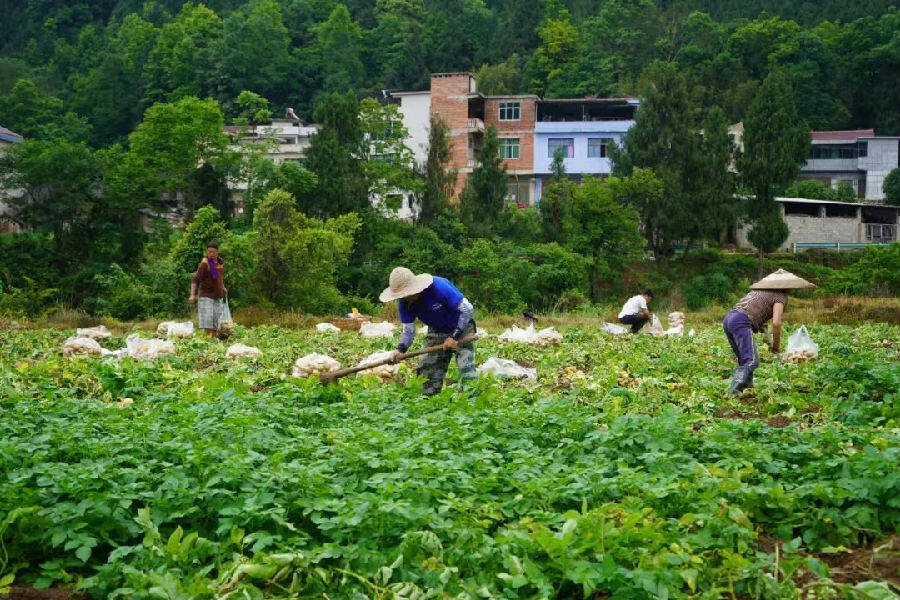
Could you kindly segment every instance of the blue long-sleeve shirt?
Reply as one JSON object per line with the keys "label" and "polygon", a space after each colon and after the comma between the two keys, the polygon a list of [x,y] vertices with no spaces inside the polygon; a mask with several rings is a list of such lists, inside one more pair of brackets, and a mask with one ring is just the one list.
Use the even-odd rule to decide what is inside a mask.
{"label": "blue long-sleeve shirt", "polygon": [[473,306],[451,282],[441,277],[434,277],[432,285],[425,289],[413,303],[401,298],[398,307],[403,328],[398,349],[404,353],[411,345],[415,335],[415,322],[417,318],[427,325],[431,333],[444,333],[458,339],[471,321],[474,311]]}

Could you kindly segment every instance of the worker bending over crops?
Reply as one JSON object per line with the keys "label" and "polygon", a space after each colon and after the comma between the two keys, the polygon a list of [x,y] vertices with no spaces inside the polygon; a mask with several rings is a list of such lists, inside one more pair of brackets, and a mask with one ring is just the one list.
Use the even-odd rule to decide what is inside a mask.
{"label": "worker bending over crops", "polygon": [[648,304],[653,298],[653,293],[649,290],[645,290],[642,294],[633,296],[627,300],[618,316],[619,321],[624,324],[631,326],[631,330],[634,334],[638,333],[641,329],[652,317],[652,313],[649,311]]}
{"label": "worker bending over crops", "polygon": [[431,396],[441,391],[452,354],[455,353],[461,382],[476,379],[473,342],[458,344],[461,338],[475,334],[474,307],[448,279],[427,274],[414,275],[408,268],[398,267],[390,273],[389,286],[379,295],[382,302],[398,301],[399,316],[403,327],[399,344],[393,355],[394,359],[409,349],[415,337],[415,322],[417,318],[428,326],[426,346],[443,345],[443,351],[422,355],[417,373],[427,378],[423,391],[425,395]]}
{"label": "worker bending over crops", "polygon": [[729,396],[739,396],[744,389],[753,387],[753,374],[759,363],[759,357],[753,334],[759,332],[765,332],[768,321],[772,320],[772,333],[767,340],[773,353],[779,353],[782,325],[782,317],[788,292],[793,289],[815,288],[815,285],[781,268],[751,286],[751,292],[739,300],[723,321],[723,328],[738,362],[729,390]]}

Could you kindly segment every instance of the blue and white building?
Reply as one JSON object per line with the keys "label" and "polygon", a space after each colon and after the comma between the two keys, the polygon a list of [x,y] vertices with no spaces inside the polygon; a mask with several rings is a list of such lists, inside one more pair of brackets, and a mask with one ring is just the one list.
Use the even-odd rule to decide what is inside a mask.
{"label": "blue and white building", "polygon": [[623,136],[634,124],[635,113],[640,102],[635,98],[582,98],[549,100],[543,99],[537,101],[534,131],[534,199],[539,203],[545,181],[552,176],[552,161],[556,148],[563,148],[565,172],[576,181],[586,176],[606,176],[612,173],[612,164],[608,154],[611,144],[621,144]]}

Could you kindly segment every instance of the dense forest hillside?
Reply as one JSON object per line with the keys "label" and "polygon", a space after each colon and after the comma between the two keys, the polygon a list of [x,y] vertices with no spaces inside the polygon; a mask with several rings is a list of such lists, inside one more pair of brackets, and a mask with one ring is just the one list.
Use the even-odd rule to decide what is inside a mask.
{"label": "dense forest hillside", "polygon": [[[5,27],[0,46],[0,124],[34,137],[29,117],[16,108],[26,104],[44,104],[81,118],[90,144],[100,148],[125,139],[151,104],[192,95],[217,99],[228,119],[236,115],[235,97],[245,89],[266,97],[277,111],[287,104],[309,119],[318,96],[324,92],[350,90],[364,94],[387,88],[425,87],[429,72],[476,70],[483,90],[490,92],[534,92],[549,97],[640,93],[640,73],[655,59],[674,63],[689,76],[703,104],[722,106],[730,120],[740,120],[760,83],[772,68],[784,69],[790,77],[800,116],[813,128],[875,127],[879,134],[900,134],[900,92],[895,84],[900,74],[900,15],[887,0],[860,2],[741,1],[561,0],[347,0],[209,0],[204,3],[175,0],[106,0],[94,2],[64,2],[56,0],[4,0],[0,5]],[[20,79],[34,83],[12,91]]]}

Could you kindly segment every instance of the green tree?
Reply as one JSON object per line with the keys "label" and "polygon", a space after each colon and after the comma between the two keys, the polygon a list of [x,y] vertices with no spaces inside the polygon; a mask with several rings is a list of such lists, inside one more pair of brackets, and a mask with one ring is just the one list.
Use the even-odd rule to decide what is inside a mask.
{"label": "green tree", "polygon": [[364,74],[360,45],[362,34],[360,27],[352,18],[345,4],[337,4],[326,21],[318,27],[316,48],[319,70],[322,76],[322,90],[326,92],[346,92],[358,90],[363,80]]}
{"label": "green tree", "polygon": [[374,48],[373,65],[381,72],[381,78],[388,87],[399,88],[427,85],[426,75],[428,71],[425,54],[424,33],[425,8],[422,0],[376,0],[375,11],[377,25],[371,33]]}
{"label": "green tree", "polygon": [[524,78],[521,69],[521,60],[518,54],[513,54],[504,61],[493,65],[487,64],[482,65],[476,73],[477,90],[486,95],[500,95],[519,94],[523,92],[525,88]]}
{"label": "green tree", "polygon": [[[209,242],[217,242],[221,246],[228,242],[231,234],[227,229],[221,215],[217,209],[212,206],[205,206],[196,211],[192,219],[187,225],[170,253],[170,258],[182,273],[193,273],[196,269],[199,262],[206,254],[206,247]],[[188,290],[185,284],[184,290]]]}
{"label": "green tree", "polygon": [[857,194],[852,185],[849,181],[842,181],[844,180],[838,182],[835,195],[837,200],[843,202],[848,202],[852,203],[858,200]]}
{"label": "green tree", "polygon": [[283,190],[274,189],[260,203],[254,218],[254,224],[258,237],[255,247],[256,265],[254,280],[262,300],[276,307],[298,309],[319,314],[337,309],[342,300],[335,283],[336,272],[345,266],[353,248],[353,236],[359,225],[358,215],[351,213],[326,221],[308,218],[297,211],[296,200]]}
{"label": "green tree", "polygon": [[495,128],[490,127],[486,129],[478,156],[478,163],[468,178],[462,197],[460,208],[463,219],[474,236],[481,237],[488,236],[493,232],[501,211],[504,205],[507,192],[507,179],[506,168],[499,154],[499,138]]}
{"label": "green tree", "polygon": [[158,201],[161,194],[166,193],[172,198],[187,189],[191,178],[201,164],[210,164],[215,167],[224,159],[227,151],[228,139],[223,132],[223,115],[217,103],[212,99],[203,100],[193,97],[187,97],[173,103],[159,103],[152,106],[145,112],[143,120],[129,136],[129,150],[116,156],[115,163],[105,175],[105,183],[112,193],[121,197],[139,198],[147,205],[152,205]]}
{"label": "green tree", "polygon": [[562,148],[557,148],[554,152],[551,168],[552,176],[548,185],[543,191],[539,208],[545,238],[556,243],[562,240],[562,224],[572,209],[572,203],[576,186],[566,175],[564,161],[564,154]]}
{"label": "green tree", "polygon": [[457,176],[456,172],[448,168],[452,156],[449,133],[449,127],[441,116],[435,112],[430,118],[429,141],[429,148],[423,175],[424,179],[424,187],[419,195],[418,218],[419,223],[430,223],[449,206],[449,200],[452,195]]}
{"label": "green tree", "polygon": [[836,200],[837,196],[835,190],[828,185],[817,180],[807,179],[802,179],[794,182],[785,192],[786,196],[792,198],[798,198],[828,200]]}
{"label": "green tree", "polygon": [[234,101],[236,108],[236,116],[232,121],[237,125],[254,125],[271,122],[272,112],[269,106],[269,101],[265,98],[254,92],[243,89]]}
{"label": "green tree", "polygon": [[0,123],[26,138],[34,138],[46,140],[63,140],[71,142],[87,141],[90,133],[90,127],[86,120],[71,111],[65,111],[63,102],[58,97],[42,95],[33,81],[29,79],[19,79],[9,94],[0,96]]}
{"label": "green tree", "polygon": [[617,280],[628,261],[637,258],[644,244],[639,231],[639,218],[636,210],[622,201],[627,191],[634,187],[634,183],[612,176],[606,181],[590,177],[576,187],[572,201],[572,207],[562,222],[562,245],[570,250],[587,257],[590,261],[589,273],[591,298],[595,301],[600,299],[601,284]]}
{"label": "green tree", "polygon": [[779,71],[775,71],[767,77],[753,101],[744,120],[744,151],[737,161],[737,167],[745,183],[754,195],[748,203],[747,219],[752,225],[750,240],[758,249],[760,277],[762,273],[763,253],[777,249],[787,237],[787,229],[782,220],[780,210],[775,200],[776,194],[783,190],[795,180],[808,156],[810,140],[808,128],[798,117],[790,85],[785,74]]}
{"label": "green tree", "polygon": [[634,126],[625,134],[621,148],[614,147],[611,153],[616,173],[623,176],[631,176],[635,168],[649,168],[662,181],[664,192],[657,201],[639,208],[645,236],[656,257],[670,255],[676,243],[717,236],[729,223],[728,211],[723,208],[731,202],[731,179],[728,173],[732,152],[724,113],[714,107],[706,115],[696,107],[696,100],[686,77],[674,64],[657,62],[648,68],[642,81],[642,103]]}
{"label": "green tree", "polygon": [[280,6],[275,0],[253,0],[232,13],[224,20],[221,41],[216,52],[217,63],[216,74],[218,81],[216,95],[223,103],[230,100],[242,90],[254,90],[264,97],[283,98],[283,82],[293,70],[295,58],[291,51],[289,31],[283,22]]}
{"label": "green tree", "polygon": [[549,97],[561,97],[575,95],[577,86],[578,72],[578,58],[581,52],[582,42],[577,27],[572,23],[567,11],[563,10],[556,15],[545,19],[538,29],[540,42],[531,59],[530,70],[533,74],[531,87],[537,91],[539,95]]}
{"label": "green tree", "polygon": [[900,206],[900,168],[894,168],[885,179],[883,185],[883,190],[886,203],[895,206]]}
{"label": "green tree", "polygon": [[360,126],[365,142],[362,147],[362,167],[366,178],[369,183],[369,194],[383,198],[385,194],[395,191],[409,191],[415,193],[422,187],[420,180],[415,176],[412,150],[405,144],[408,134],[397,104],[382,104],[370,97],[359,102],[359,113]]}
{"label": "green tree", "polygon": [[364,152],[358,101],[352,93],[343,94],[331,93],[323,96],[318,103],[315,113],[315,120],[322,125],[318,132],[311,137],[304,165],[317,176],[318,190],[309,203],[302,206],[304,212],[319,217],[332,216],[348,212],[360,212],[368,210],[368,182],[360,158]]}
{"label": "green tree", "polygon": [[214,90],[218,62],[216,58],[223,29],[223,21],[216,13],[202,4],[186,2],[174,20],[168,23],[161,28],[148,58],[145,70],[146,84],[146,98],[151,102],[174,100],[188,96],[203,96],[211,94]]}

